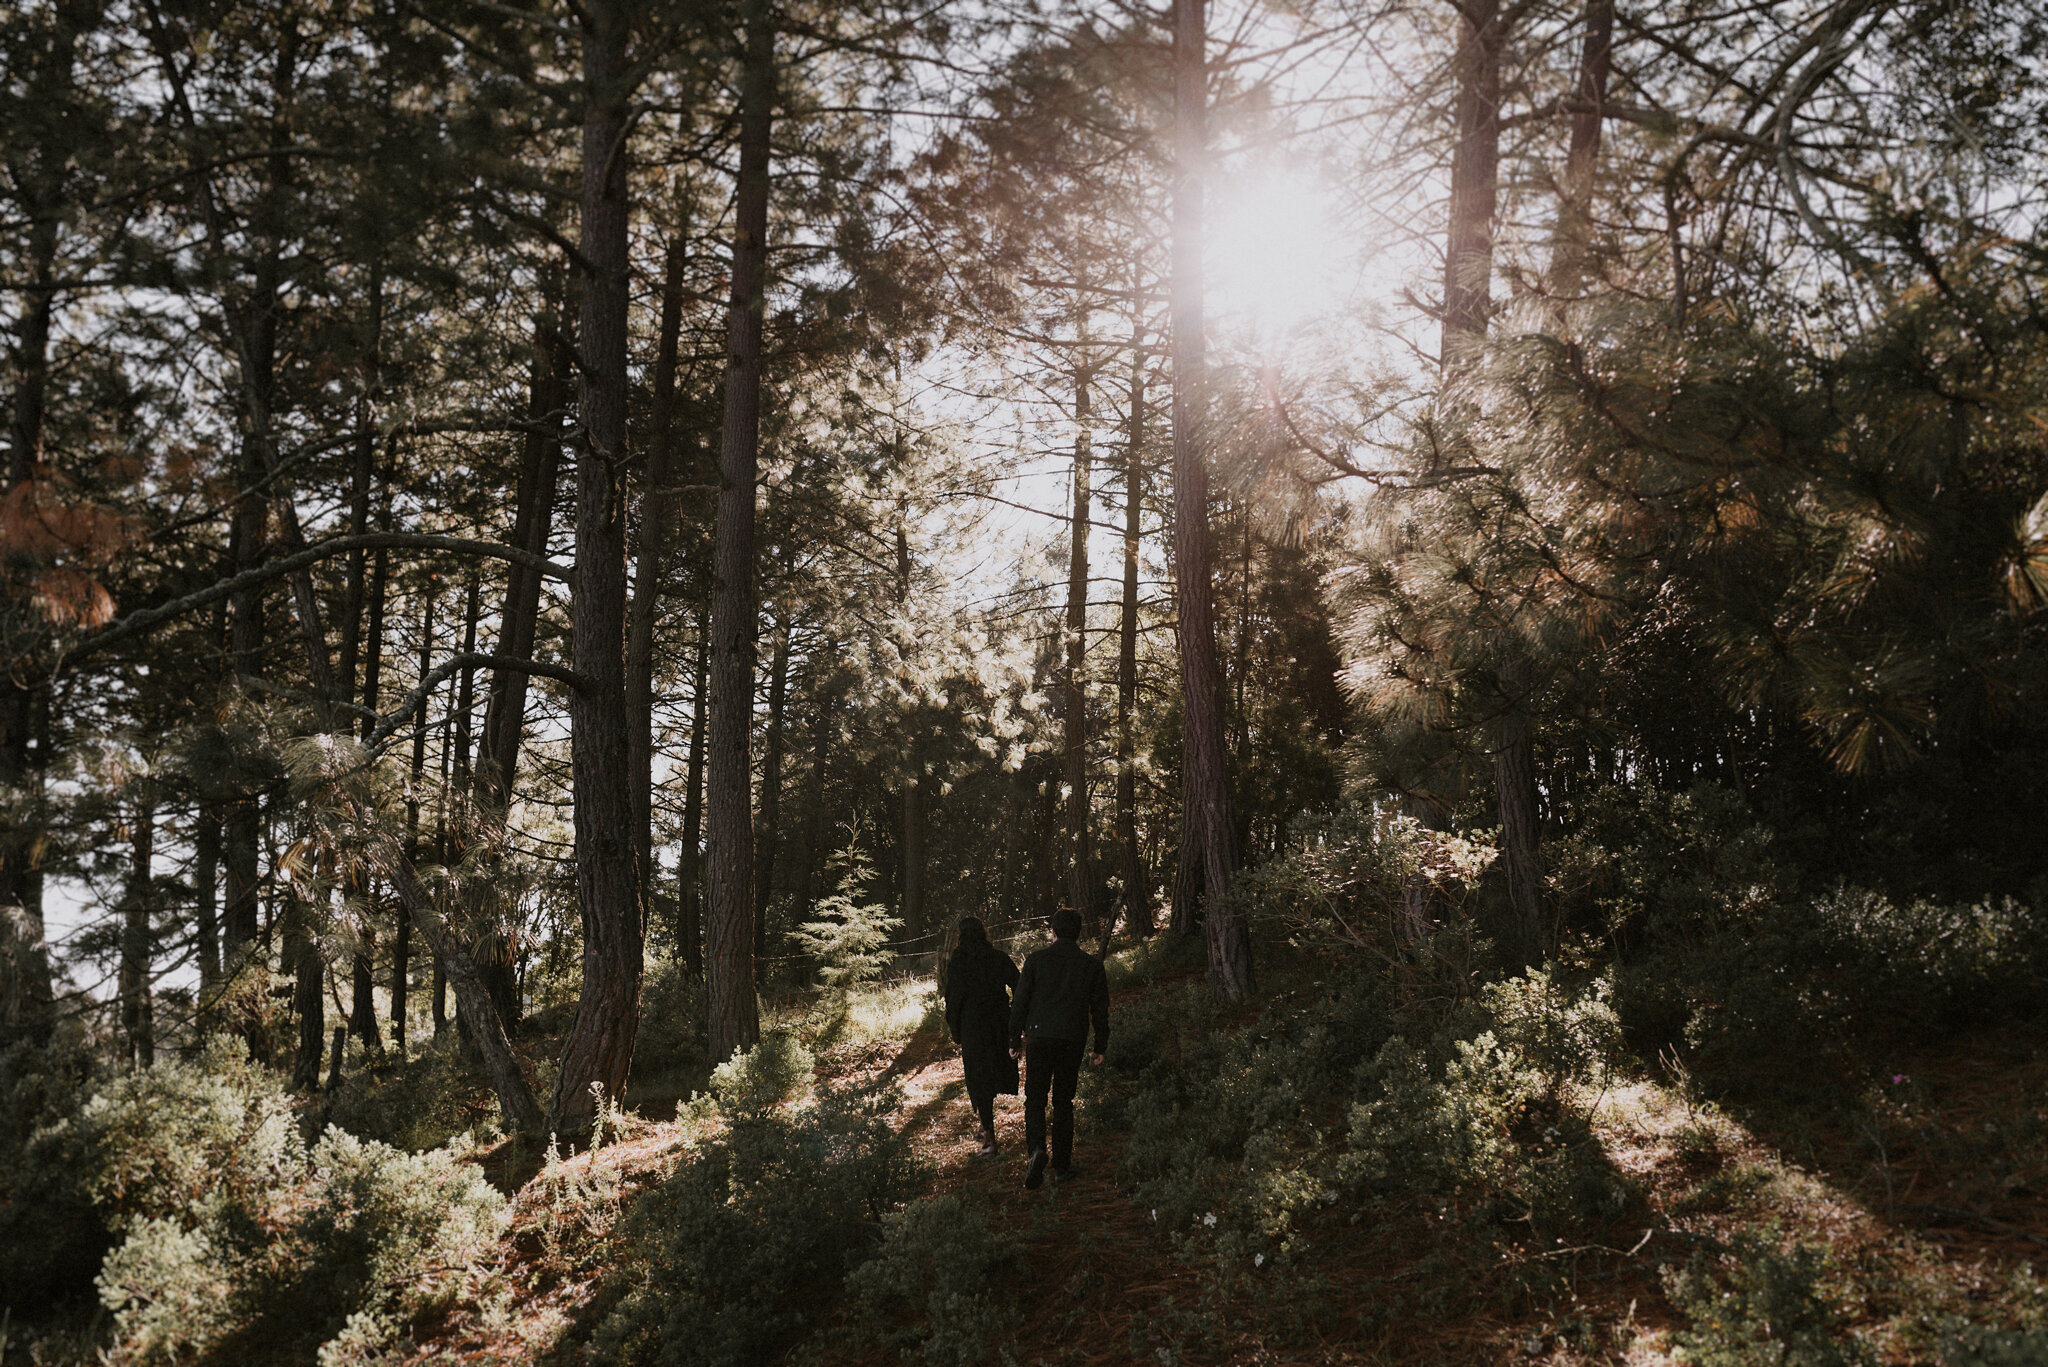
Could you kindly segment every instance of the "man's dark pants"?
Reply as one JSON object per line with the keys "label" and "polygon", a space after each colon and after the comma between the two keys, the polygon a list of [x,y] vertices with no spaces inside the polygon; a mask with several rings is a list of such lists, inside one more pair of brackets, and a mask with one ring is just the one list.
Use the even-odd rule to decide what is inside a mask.
{"label": "man's dark pants", "polygon": [[1085,1042],[1035,1037],[1027,1037],[1025,1052],[1026,1079],[1025,1086],[1026,1152],[1033,1153],[1046,1144],[1046,1103],[1050,1092],[1051,1108],[1050,1163],[1055,1170],[1064,1170],[1071,1165],[1073,1130],[1073,1102]]}

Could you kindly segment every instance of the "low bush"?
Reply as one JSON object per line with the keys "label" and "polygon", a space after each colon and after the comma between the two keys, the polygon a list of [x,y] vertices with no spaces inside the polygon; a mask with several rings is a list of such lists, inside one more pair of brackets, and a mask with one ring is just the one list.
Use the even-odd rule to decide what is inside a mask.
{"label": "low bush", "polygon": [[729,1130],[636,1202],[623,1227],[622,1262],[607,1292],[615,1301],[596,1332],[596,1351],[604,1362],[729,1367],[766,1361],[802,1336],[837,1293],[847,1272],[883,1241],[884,1218],[911,1195],[919,1177],[908,1143],[891,1124],[895,1089],[880,1082],[844,1088],[821,1084],[815,1103],[789,1112],[777,1108],[799,1056],[793,1041],[771,1046],[772,1035],[759,1050],[721,1068],[713,1084],[730,1119]]}
{"label": "low bush", "polygon": [[1694,1367],[1865,1367],[1877,1361],[1871,1350],[1848,1331],[1838,1297],[1828,1289],[1833,1266],[1825,1249],[1800,1243],[1781,1250],[1775,1226],[1737,1234],[1732,1243],[1698,1249],[1684,1268],[1665,1273],[1666,1292],[1691,1323],[1673,1337],[1680,1360]]}
{"label": "low bush", "polygon": [[73,1125],[89,1162],[84,1185],[122,1242],[106,1256],[98,1280],[102,1303],[112,1312],[116,1358],[133,1361],[302,1361],[317,1353],[324,1364],[370,1360],[400,1339],[413,1319],[454,1293],[468,1269],[492,1247],[507,1218],[507,1205],[456,1148],[411,1154],[331,1128],[311,1147],[301,1138],[289,1100],[266,1072],[242,1059],[238,1045],[215,1045],[195,1063],[173,1061],[117,1078],[83,1107]]}
{"label": "low bush", "polygon": [[901,1350],[905,1358],[919,1357],[934,1367],[949,1367],[983,1360],[1020,1321],[1015,1295],[1006,1285],[1019,1266],[1023,1250],[1015,1241],[989,1229],[984,1213],[958,1196],[948,1195],[918,1201],[884,1217],[884,1236],[875,1256],[853,1269],[846,1282],[871,1333]]}
{"label": "low bush", "polygon": [[66,1123],[95,1077],[93,1058],[77,1045],[62,1041],[49,1045],[19,1042],[0,1051],[0,1303],[18,1322],[23,1315],[64,1301],[89,1297],[94,1275],[112,1239],[111,1231],[84,1184],[86,1152],[76,1128]]}
{"label": "low bush", "polygon": [[325,1120],[351,1133],[411,1151],[436,1148],[471,1130],[496,1124],[499,1112],[495,1097],[480,1067],[466,1060],[453,1030],[440,1040],[424,1043],[405,1060],[390,1056],[346,1072],[341,1086],[326,1094]]}

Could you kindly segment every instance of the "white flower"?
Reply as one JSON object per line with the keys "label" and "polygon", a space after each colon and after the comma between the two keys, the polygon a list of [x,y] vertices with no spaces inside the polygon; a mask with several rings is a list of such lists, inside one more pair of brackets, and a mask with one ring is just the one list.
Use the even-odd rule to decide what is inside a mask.
{"label": "white flower", "polygon": [[1211,1212],[1204,1215],[1202,1223],[1205,1227],[1212,1228],[1216,1225],[1216,1218],[1215,1213]]}
{"label": "white flower", "polygon": [[1254,1262],[1255,1268],[1262,1267],[1265,1261],[1265,1256],[1263,1253],[1255,1254]]}

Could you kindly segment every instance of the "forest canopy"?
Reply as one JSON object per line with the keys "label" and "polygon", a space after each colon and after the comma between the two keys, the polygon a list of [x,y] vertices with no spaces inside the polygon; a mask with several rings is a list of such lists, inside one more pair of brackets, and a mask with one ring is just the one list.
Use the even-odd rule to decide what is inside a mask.
{"label": "forest canopy", "polygon": [[[311,1293],[347,1190],[384,1192],[372,1281],[422,1286],[497,1238],[504,1215],[457,1132],[492,1127],[525,1153],[601,1147],[625,1108],[682,1115],[719,1075],[738,1172],[809,1056],[771,1025],[794,1007],[939,973],[968,914],[1016,946],[1069,906],[1097,954],[1200,965],[1205,1025],[1223,1039],[1278,989],[1372,980],[1373,1051],[1429,1037],[1439,1086],[1457,1029],[1598,1018],[1643,1068],[1713,1089],[1778,1086],[1745,1050],[1886,1016],[1929,1039],[2037,1001],[2048,851],[2048,20],[2028,6],[1925,0],[1772,0],[1741,6],[1607,0],[703,0],[191,0],[25,0],[0,12],[0,296],[7,459],[0,505],[0,1300],[15,1314],[98,1294],[123,1354],[226,1360]],[[375,1351],[427,1303],[393,1293],[320,1308],[321,1354]],[[242,1279],[206,1326],[147,1309],[197,1294],[164,1268],[210,1257]],[[865,1154],[878,1101],[832,1092],[804,1124]],[[1826,1009],[1758,994],[1817,965],[1851,976]],[[1357,1104],[1420,1123],[1393,1052]],[[240,1216],[163,1196],[217,1159]],[[184,1126],[145,1180],[113,1159],[169,1118]],[[910,1199],[882,1157],[843,1218]],[[259,1275],[242,1219],[313,1261]],[[606,1321],[625,1357],[697,1333]],[[1145,1158],[1139,1117],[1127,1177],[1161,1182],[1179,1159]],[[889,1272],[817,1265],[886,1302]]]}

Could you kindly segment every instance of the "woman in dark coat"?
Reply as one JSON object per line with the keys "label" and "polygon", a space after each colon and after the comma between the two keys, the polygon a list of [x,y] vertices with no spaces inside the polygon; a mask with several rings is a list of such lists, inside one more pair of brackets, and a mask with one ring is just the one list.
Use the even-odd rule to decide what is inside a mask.
{"label": "woman in dark coat", "polygon": [[959,920],[959,942],[950,961],[945,980],[946,1018],[952,1036],[962,1050],[966,1090],[980,1124],[981,1145],[977,1157],[996,1156],[993,1104],[995,1095],[1018,1093],[1018,1068],[1006,1045],[1011,992],[1020,977],[1016,963],[992,945],[981,920],[970,915]]}

